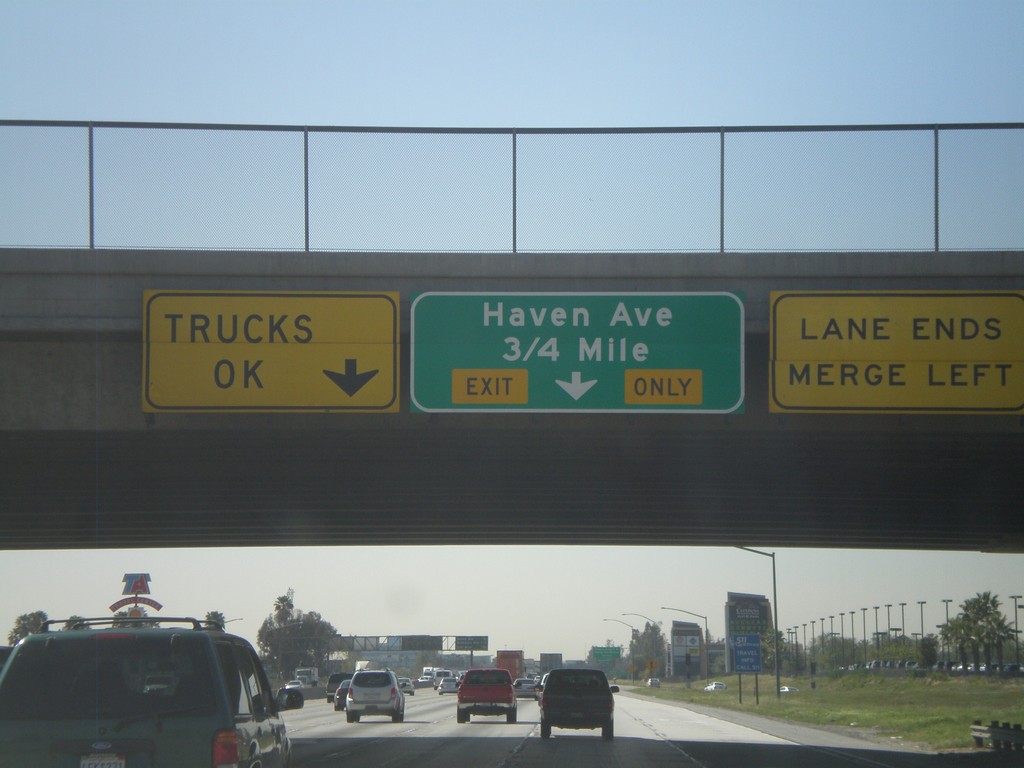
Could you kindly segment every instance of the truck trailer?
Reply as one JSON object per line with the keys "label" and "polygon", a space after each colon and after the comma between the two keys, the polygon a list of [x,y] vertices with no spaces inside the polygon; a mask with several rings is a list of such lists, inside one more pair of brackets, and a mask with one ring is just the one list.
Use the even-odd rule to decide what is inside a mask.
{"label": "truck trailer", "polygon": [[495,667],[505,669],[508,671],[513,681],[524,676],[524,652],[521,650],[496,650]]}

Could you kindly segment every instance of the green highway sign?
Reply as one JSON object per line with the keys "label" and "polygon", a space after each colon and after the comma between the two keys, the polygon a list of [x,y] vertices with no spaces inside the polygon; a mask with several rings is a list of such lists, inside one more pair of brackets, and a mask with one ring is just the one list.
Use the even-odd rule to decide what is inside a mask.
{"label": "green highway sign", "polygon": [[488,648],[488,636],[455,636],[455,651],[486,651]]}
{"label": "green highway sign", "polygon": [[501,412],[696,412],[720,414],[742,412],[744,400],[744,313],[741,298],[727,292],[675,293],[469,293],[426,292],[413,296],[410,312],[410,401],[412,410],[426,412],[484,411]]}
{"label": "green highway sign", "polygon": [[621,659],[621,647],[613,646],[592,646],[592,657],[596,663],[610,663]]}

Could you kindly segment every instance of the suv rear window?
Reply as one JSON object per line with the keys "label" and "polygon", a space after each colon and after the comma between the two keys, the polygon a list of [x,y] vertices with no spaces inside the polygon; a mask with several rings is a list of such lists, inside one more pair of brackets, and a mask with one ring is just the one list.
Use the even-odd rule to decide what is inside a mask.
{"label": "suv rear window", "polygon": [[386,672],[358,672],[352,679],[351,685],[359,687],[387,687],[392,684],[391,675]]}
{"label": "suv rear window", "polygon": [[25,643],[12,658],[4,680],[3,694],[0,698],[0,719],[48,720],[131,717],[185,710],[198,713],[213,708],[215,701],[207,645],[196,641],[201,639],[181,635],[145,636],[115,633],[76,638],[64,638],[54,635],[42,641]]}
{"label": "suv rear window", "polygon": [[563,690],[580,691],[600,691],[607,692],[609,688],[606,676],[602,672],[595,670],[561,670],[556,673],[550,673],[545,684],[545,691],[558,692]]}

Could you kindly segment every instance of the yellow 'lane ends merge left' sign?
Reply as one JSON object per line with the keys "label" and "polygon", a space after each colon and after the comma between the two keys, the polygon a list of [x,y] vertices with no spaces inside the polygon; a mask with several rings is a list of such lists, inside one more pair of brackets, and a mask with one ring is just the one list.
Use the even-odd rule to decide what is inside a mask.
{"label": "yellow 'lane ends merge left' sign", "polygon": [[774,412],[1024,413],[1024,291],[773,291],[770,295],[770,410]]}
{"label": "yellow 'lane ends merge left' sign", "polygon": [[148,291],[143,292],[143,410],[147,412],[229,411],[270,412],[326,411],[381,412],[399,410],[399,297],[397,293],[345,292]]}

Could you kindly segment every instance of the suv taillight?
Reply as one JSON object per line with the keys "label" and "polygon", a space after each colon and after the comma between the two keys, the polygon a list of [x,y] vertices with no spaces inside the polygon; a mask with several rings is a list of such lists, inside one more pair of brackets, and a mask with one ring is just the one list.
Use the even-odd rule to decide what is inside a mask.
{"label": "suv taillight", "polygon": [[390,692],[390,696],[393,698],[397,696],[398,692],[398,690],[396,687],[392,687]]}
{"label": "suv taillight", "polygon": [[238,768],[239,760],[239,755],[237,733],[233,730],[221,730],[214,735],[212,755],[212,768]]}

